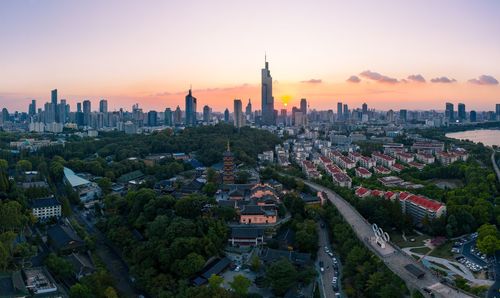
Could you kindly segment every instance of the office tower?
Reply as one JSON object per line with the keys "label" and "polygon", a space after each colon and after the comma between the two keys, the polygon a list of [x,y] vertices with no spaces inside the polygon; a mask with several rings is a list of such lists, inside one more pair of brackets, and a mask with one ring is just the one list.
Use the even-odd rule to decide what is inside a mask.
{"label": "office tower", "polygon": [[55,105],[50,102],[46,102],[44,106],[44,120],[45,124],[47,124],[52,123],[56,121],[55,114]]}
{"label": "office tower", "polygon": [[174,124],[177,125],[181,124],[182,122],[182,112],[179,106],[178,105],[174,113]]}
{"label": "office tower", "polygon": [[152,110],[148,112],[147,120],[148,126],[152,127],[157,126],[157,112],[153,110]]}
{"label": "office tower", "polygon": [[343,106],[342,102],[338,102],[337,105],[337,120],[340,121],[343,119],[342,112],[342,108]]}
{"label": "office tower", "polygon": [[82,104],[81,103],[77,103],[77,112],[82,112]]}
{"label": "office tower", "polygon": [[167,126],[173,126],[173,118],[172,110],[170,108],[166,108],[164,112],[164,124]]}
{"label": "office tower", "polygon": [[56,113],[58,117],[57,117],[58,122],[63,124],[66,123],[67,117],[68,117],[67,112],[67,106],[66,101],[65,99],[61,99],[60,104],[57,105],[57,113]]}
{"label": "office tower", "polygon": [[368,105],[365,103],[363,103],[362,106],[362,112],[363,114],[367,114],[368,112]]}
{"label": "office tower", "polygon": [[229,113],[230,115],[228,108],[226,108],[224,112],[224,122],[229,123]]}
{"label": "office tower", "polygon": [[269,68],[267,60],[265,58],[265,67],[261,71],[261,82],[262,104],[262,124],[267,125],[275,125],[274,99],[272,93],[272,79]]}
{"label": "office tower", "polygon": [[36,113],[36,100],[33,99],[31,103],[32,104],[29,104],[28,114],[31,116],[35,115]]}
{"label": "office tower", "polygon": [[234,174],[234,170],[235,166],[234,161],[234,157],[230,149],[229,141],[228,140],[227,146],[227,150],[224,152],[223,157],[223,183],[226,184],[234,184],[235,179]]}
{"label": "office tower", "polygon": [[496,116],[497,120],[500,120],[500,104],[496,104]]}
{"label": "office tower", "polygon": [[350,116],[349,118],[349,111],[348,106],[349,105],[345,104],[343,106],[343,115],[342,113],[344,120],[349,120]]}
{"label": "office tower", "polygon": [[470,112],[470,122],[477,122],[477,118],[476,111],[472,110]]}
{"label": "office tower", "polygon": [[301,110],[302,109],[296,109],[294,113],[293,114],[293,122],[294,126],[304,126],[305,124],[305,116]]}
{"label": "office tower", "polygon": [[192,96],[192,91],[190,88],[189,91],[185,98],[185,122],[186,126],[195,126],[197,122],[196,115],[197,111],[196,113],[197,100],[196,98]]}
{"label": "office tower", "polygon": [[302,98],[300,102],[300,110],[303,114],[303,116],[306,116],[307,114],[307,102],[306,98]]}
{"label": "office tower", "polygon": [[91,124],[91,104],[90,100],[84,100],[83,103],[84,124],[85,125],[90,126]]}
{"label": "office tower", "polygon": [[57,105],[58,97],[57,93],[57,89],[55,89],[51,91],[51,102],[52,104]]}
{"label": "office tower", "polygon": [[405,109],[401,109],[400,112],[400,117],[399,117],[402,122],[406,122],[407,120],[407,110]]}
{"label": "office tower", "polygon": [[452,121],[454,118],[454,105],[452,103],[448,103],[447,101],[445,111],[445,118],[450,121]]}
{"label": "office tower", "polygon": [[466,115],[465,104],[461,103],[459,103],[458,106],[458,118],[461,122],[462,121],[466,119]]}
{"label": "office tower", "polygon": [[386,117],[387,121],[390,122],[394,122],[394,111],[391,109],[387,112]]}
{"label": "office tower", "polygon": [[245,110],[245,114],[250,120],[252,117],[252,106],[251,101],[249,98],[248,103]]}
{"label": "office tower", "polygon": [[287,124],[287,110],[285,109],[281,109],[280,113],[280,117],[279,122],[283,124],[285,127]]}
{"label": "office tower", "polygon": [[99,103],[99,112],[102,113],[107,113],[108,111],[108,104],[107,100],[103,99],[101,99]]}
{"label": "office tower", "polygon": [[209,122],[211,117],[211,110],[209,106],[207,105],[206,104],[203,108],[203,122]]}
{"label": "office tower", "polygon": [[234,120],[234,125],[236,128],[240,128],[245,125],[245,119],[242,108],[242,101],[239,99],[235,99],[234,102],[234,110],[233,114]]}

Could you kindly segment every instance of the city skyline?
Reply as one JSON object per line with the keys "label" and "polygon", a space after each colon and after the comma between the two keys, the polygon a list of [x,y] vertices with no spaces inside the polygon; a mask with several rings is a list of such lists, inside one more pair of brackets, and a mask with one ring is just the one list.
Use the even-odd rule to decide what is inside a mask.
{"label": "city skyline", "polygon": [[[275,110],[299,104],[300,98],[307,98],[311,109],[334,109],[337,101],[347,102],[351,106],[359,106],[364,102],[376,109],[441,109],[443,102],[463,103],[474,110],[490,110],[500,97],[499,70],[493,61],[500,60],[500,46],[494,37],[500,34],[500,3],[493,1],[444,1],[437,3],[426,1],[385,1],[381,3],[345,3],[341,1],[320,1],[314,6],[293,2],[278,2],[265,5],[267,18],[257,13],[264,3],[255,2],[242,4],[220,1],[210,4],[187,1],[153,1],[148,5],[126,1],[101,3],[92,1],[69,6],[60,1],[24,2],[0,3],[1,32],[6,45],[0,51],[3,58],[0,79],[0,104],[10,110],[24,111],[33,98],[42,103],[50,100],[46,90],[58,88],[71,107],[87,98],[96,102],[102,98],[108,99],[110,111],[139,102],[145,110],[182,106],[186,92],[191,84],[201,105],[209,105],[219,112],[230,106],[235,98],[249,98],[260,102],[261,89],[258,73],[265,51],[272,62]],[[198,21],[191,23],[181,17],[186,13]],[[132,22],[133,19],[149,20],[145,22]]]}

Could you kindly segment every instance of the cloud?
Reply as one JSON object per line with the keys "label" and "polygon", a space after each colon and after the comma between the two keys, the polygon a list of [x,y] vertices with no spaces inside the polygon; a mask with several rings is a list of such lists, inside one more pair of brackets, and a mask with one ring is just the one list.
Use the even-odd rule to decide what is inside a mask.
{"label": "cloud", "polygon": [[418,82],[423,83],[427,82],[426,81],[424,77],[422,75],[418,74],[416,75],[410,75],[406,78],[410,81]]}
{"label": "cloud", "polygon": [[498,80],[493,77],[494,76],[486,75],[482,75],[477,79],[472,79],[467,82],[478,85],[497,85],[499,84]]}
{"label": "cloud", "polygon": [[381,83],[392,84],[397,84],[398,82],[398,80],[397,79],[382,75],[382,74],[368,70],[361,73],[360,72],[360,76],[368,79],[376,81]]}
{"label": "cloud", "polygon": [[442,76],[444,77],[439,77],[431,79],[431,82],[434,83],[452,83],[456,82],[456,80],[452,78],[451,79],[447,77],[446,77]]}
{"label": "cloud", "polygon": [[361,82],[361,79],[357,76],[353,75],[349,77],[346,81],[352,83],[357,83]]}
{"label": "cloud", "polygon": [[318,84],[322,83],[322,80],[320,79],[311,79],[309,80],[301,81],[301,83],[314,84]]}

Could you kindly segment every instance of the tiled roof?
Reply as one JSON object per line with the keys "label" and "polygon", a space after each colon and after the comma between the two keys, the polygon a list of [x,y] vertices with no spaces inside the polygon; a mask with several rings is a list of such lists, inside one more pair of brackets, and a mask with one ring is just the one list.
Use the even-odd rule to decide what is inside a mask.
{"label": "tiled roof", "polygon": [[443,206],[443,204],[437,201],[433,200],[420,196],[414,195],[412,195],[406,199],[411,202],[422,207],[436,212],[437,211]]}

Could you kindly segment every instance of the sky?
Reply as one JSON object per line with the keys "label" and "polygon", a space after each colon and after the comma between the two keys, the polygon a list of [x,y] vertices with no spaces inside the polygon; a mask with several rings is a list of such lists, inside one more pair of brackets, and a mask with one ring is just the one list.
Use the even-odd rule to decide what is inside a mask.
{"label": "sky", "polygon": [[260,109],[260,73],[266,52],[274,82],[275,109],[282,109],[286,100],[289,109],[303,98],[307,98],[311,109],[335,109],[337,101],[341,101],[354,108],[366,102],[371,109],[443,109],[446,101],[466,104],[468,110],[493,110],[496,103],[500,103],[500,0],[452,0],[306,1],[216,0],[212,1],[106,0],[67,1],[63,0],[2,0],[0,4],[0,107],[26,112],[30,99],[37,99],[39,107],[50,98],[50,89],[58,88],[60,98],[64,98],[75,108],[77,100],[90,99],[96,109],[100,98],[108,99],[110,111],[123,107],[129,110],[135,102],[145,110],[184,107],[184,97],[191,85],[198,102],[198,111],[206,104],[218,111],[232,110],[233,99],[252,100],[254,108]]}

